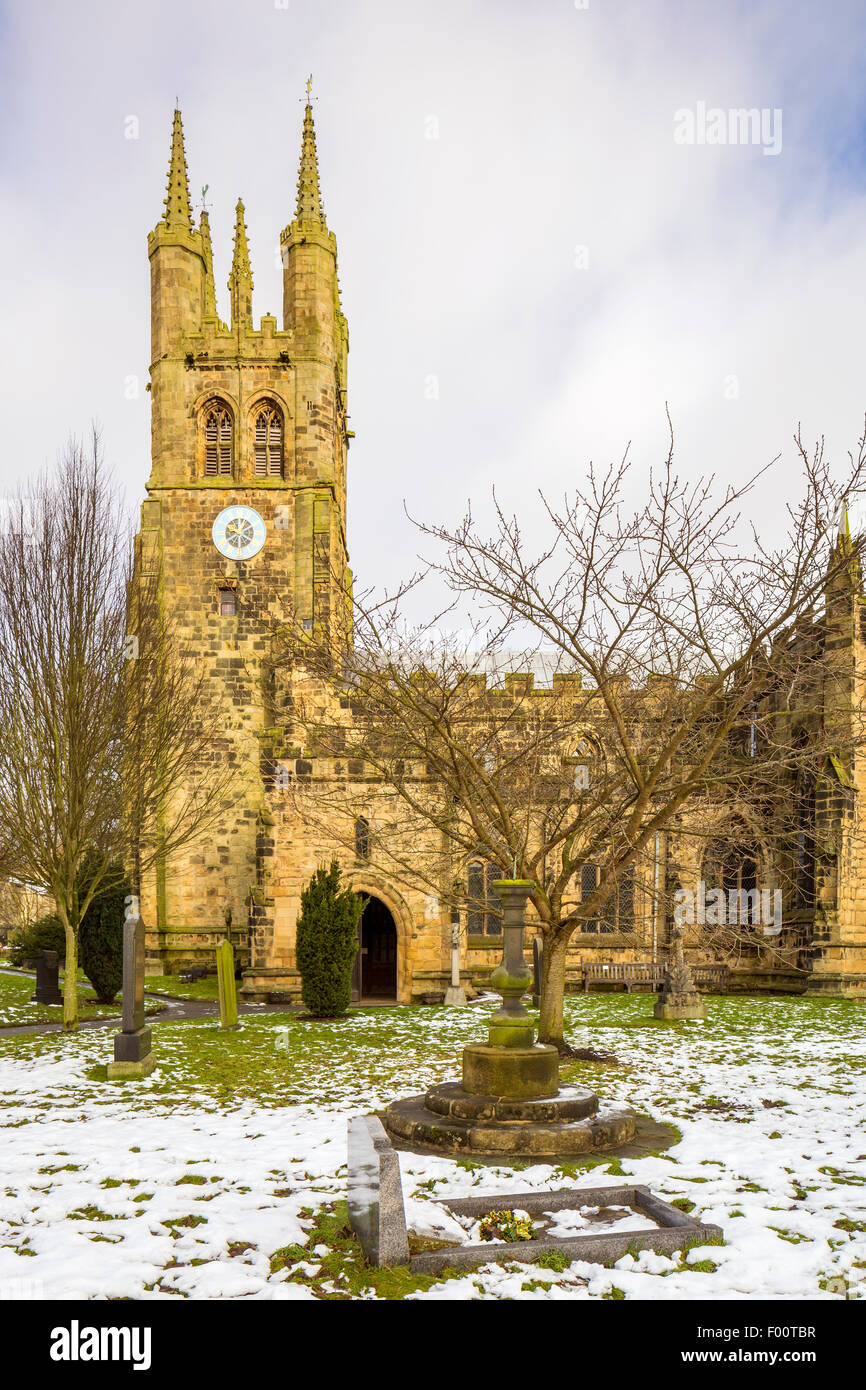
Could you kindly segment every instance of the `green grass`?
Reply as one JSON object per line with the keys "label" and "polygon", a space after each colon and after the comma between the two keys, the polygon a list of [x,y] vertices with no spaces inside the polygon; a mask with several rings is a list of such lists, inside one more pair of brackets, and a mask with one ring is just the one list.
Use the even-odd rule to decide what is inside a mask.
{"label": "green grass", "polygon": [[[448,1269],[429,1276],[414,1274],[406,1267],[375,1268],[368,1265],[359,1242],[348,1224],[348,1209],[345,1202],[339,1201],[318,1209],[308,1246],[290,1245],[276,1251],[270,1261],[271,1274],[286,1268],[289,1281],[306,1285],[319,1299],[346,1300],[371,1291],[380,1299],[397,1300],[464,1274]],[[328,1246],[328,1254],[320,1257],[311,1253],[317,1245]],[[316,1274],[310,1274],[298,1264],[321,1266]]]}
{"label": "green grass", "polygon": [[174,996],[179,998],[197,1000],[218,1000],[218,980],[216,975],[189,982],[181,982],[179,975],[164,976],[145,976],[145,990]]}
{"label": "green grass", "polygon": [[[58,1022],[62,1021],[62,1005],[45,1005],[31,1002],[36,985],[35,976],[25,974],[7,974],[4,968],[0,973],[0,1027]],[[103,1005],[98,1003],[90,986],[83,990],[79,989],[79,1017],[82,1022],[105,1017],[119,1016],[121,1011],[120,999],[111,1005]]]}

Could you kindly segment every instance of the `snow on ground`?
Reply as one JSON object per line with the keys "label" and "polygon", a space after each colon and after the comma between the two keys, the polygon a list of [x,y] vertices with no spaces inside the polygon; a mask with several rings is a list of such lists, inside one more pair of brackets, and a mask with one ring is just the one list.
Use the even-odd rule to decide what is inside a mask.
{"label": "snow on ground", "polygon": [[[333,1025],[290,1021],[290,1051],[274,1046],[285,1014],[247,1016],[239,1033],[221,1036],[212,1020],[153,1025],[159,1068],[144,1082],[108,1083],[93,1074],[111,1055],[112,1031],[0,1039],[0,1124],[4,1170],[0,1185],[0,1298],[194,1297],[311,1298],[340,1287],[320,1278],[321,1246],[272,1275],[270,1256],[287,1245],[306,1245],[315,1211],[345,1197],[346,1120],[456,1074],[459,1047],[481,1036],[491,1002],[461,1008],[363,1010]],[[414,1298],[839,1298],[866,1294],[866,1136],[863,1117],[864,1015],[858,1004],[792,999],[710,999],[707,1022],[654,1026],[648,996],[589,996],[568,1000],[569,1040],[615,1053],[620,1065],[575,1064],[567,1074],[678,1128],[683,1138],[663,1153],[583,1171],[540,1163],[518,1170],[401,1153],[409,1224],[425,1227],[423,1204],[460,1196],[537,1190],[618,1183],[623,1171],[668,1200],[689,1199],[697,1217],[722,1226],[728,1244],[691,1250],[683,1261],[646,1252],[608,1268],[579,1262],[560,1272],[515,1260],[420,1288]]]}

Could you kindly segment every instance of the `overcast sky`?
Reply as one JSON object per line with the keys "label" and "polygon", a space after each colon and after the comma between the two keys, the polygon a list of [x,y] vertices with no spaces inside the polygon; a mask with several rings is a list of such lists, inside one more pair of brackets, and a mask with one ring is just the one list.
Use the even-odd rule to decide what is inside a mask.
{"label": "overcast sky", "polygon": [[[118,0],[8,0],[0,9],[0,214],[3,296],[0,342],[4,482],[53,460],[65,437],[100,421],[106,450],[137,506],[149,471],[149,277],[145,236],[161,216],[175,96],[182,107],[192,190],[207,184],[220,312],[225,318],[234,200],[245,198],[254,278],[254,316],[282,310],[277,235],[293,214],[305,77],[312,70],[325,213],[338,239],[343,305],[350,324],[350,551],[361,581],[386,581],[411,568],[419,542],[404,512],[449,522],[496,484],[507,505],[527,509],[536,486],[557,495],[583,475],[587,462],[619,457],[629,440],[641,471],[663,454],[669,401],[683,470],[744,474],[781,452],[793,470],[791,438],[799,422],[841,459],[857,440],[866,410],[866,165],[864,139],[866,8],[862,3],[738,3],[723,0],[485,0]],[[677,112],[700,106],[776,110],[775,154],[758,144],[677,144]],[[786,476],[763,488],[756,505],[769,526]]]}

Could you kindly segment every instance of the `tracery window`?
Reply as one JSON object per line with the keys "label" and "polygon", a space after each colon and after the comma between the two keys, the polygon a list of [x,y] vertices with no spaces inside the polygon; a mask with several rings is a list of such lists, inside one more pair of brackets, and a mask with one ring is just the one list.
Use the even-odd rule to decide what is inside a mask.
{"label": "tracery window", "polygon": [[205,455],[205,476],[231,476],[233,469],[233,423],[231,414],[227,407],[220,402],[212,402],[207,408],[204,415]]}
{"label": "tracery window", "polygon": [[268,401],[256,407],[254,423],[254,471],[256,477],[283,476],[283,429],[282,416],[276,407]]}
{"label": "tracery window", "polygon": [[[631,933],[634,929],[634,900],[635,884],[634,865],[629,865],[622,873],[613,892],[602,905],[599,917],[584,921],[581,926],[582,933]],[[581,901],[586,901],[595,893],[599,882],[599,867],[592,863],[585,863],[581,868]]]}
{"label": "tracery window", "polygon": [[[701,870],[706,893],[721,889],[725,905],[723,919],[729,925],[751,925],[759,922],[758,867],[758,851],[754,844],[731,839],[716,839],[708,845]],[[713,919],[715,912],[705,924],[707,929],[714,930],[719,923]]]}
{"label": "tracery window", "polygon": [[468,899],[467,930],[470,935],[500,935],[502,931],[502,922],[499,898],[492,886],[502,875],[498,865],[475,861],[469,864],[467,874],[467,895]]}

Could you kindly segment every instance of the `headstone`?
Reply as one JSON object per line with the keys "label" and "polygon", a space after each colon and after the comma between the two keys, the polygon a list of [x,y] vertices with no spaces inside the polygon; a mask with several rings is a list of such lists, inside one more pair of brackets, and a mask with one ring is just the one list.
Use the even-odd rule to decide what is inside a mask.
{"label": "headstone", "polygon": [[144,1026],[144,985],[145,941],[144,924],[138,914],[127,917],[124,923],[123,940],[122,1031],[114,1037],[114,1062],[108,1064],[107,1073],[109,1079],[148,1076],[154,1068],[155,1062],[151,1048],[151,1029]]}
{"label": "headstone", "polygon": [[365,1255],[373,1266],[409,1264],[409,1250],[398,1155],[393,1149],[380,1120],[375,1115],[352,1118],[348,1123],[348,1204],[350,1224],[358,1237]]}
{"label": "headstone", "polygon": [[220,1029],[225,1030],[238,1030],[238,1020],[235,973],[233,948],[229,940],[225,939],[216,947],[217,968],[220,1010]]}
{"label": "headstone", "polygon": [[36,989],[31,1001],[44,1004],[55,1005],[63,1003],[63,997],[59,987],[59,957],[56,951],[41,951],[36,958]]}

